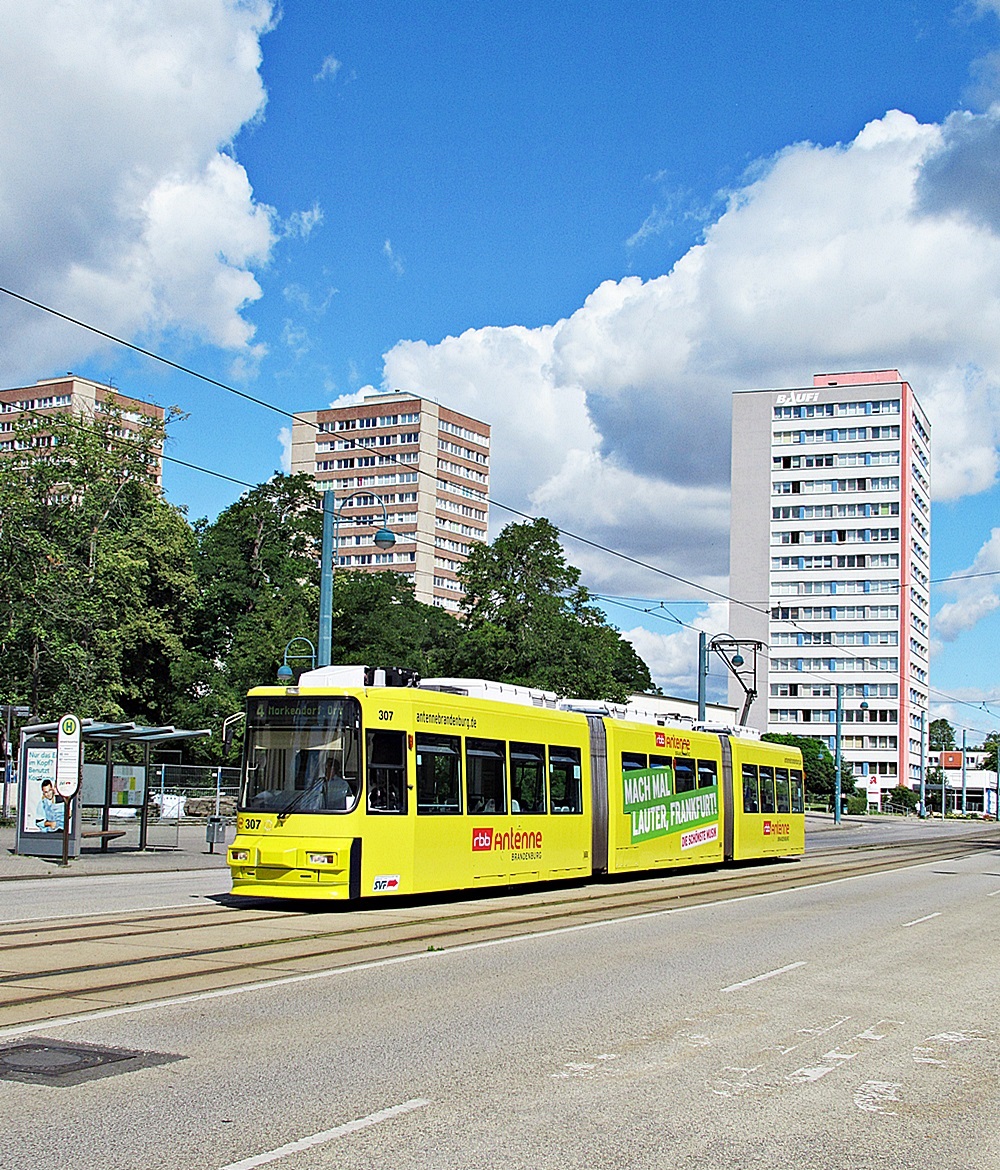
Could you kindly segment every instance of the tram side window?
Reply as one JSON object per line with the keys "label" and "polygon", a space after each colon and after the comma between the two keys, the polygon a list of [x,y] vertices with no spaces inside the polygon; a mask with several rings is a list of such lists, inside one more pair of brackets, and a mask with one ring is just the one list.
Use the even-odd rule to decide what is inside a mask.
{"label": "tram side window", "polygon": [[759,766],[761,812],[766,814],[775,812],[774,776],[772,767]]}
{"label": "tram side window", "polygon": [[461,812],[461,745],[458,737],[417,733],[416,742],[417,815],[440,815],[457,814]]}
{"label": "tram side window", "polygon": [[675,792],[678,793],[694,791],[696,787],[695,761],[691,759],[677,758],[674,765],[675,769]]}
{"label": "tram side window", "polygon": [[367,781],[368,789],[367,806],[369,812],[384,813],[407,813],[406,756],[406,732],[368,730],[367,735]]}
{"label": "tram side window", "polygon": [[790,813],[790,801],[789,778],[788,770],[784,768],[775,768],[775,775],[776,812],[781,813]]}
{"label": "tram side window", "polygon": [[638,753],[623,752],[621,756],[622,766],[622,772],[647,769],[649,765],[647,755]]}
{"label": "tram side window", "polygon": [[545,754],[543,745],[512,742],[510,746],[511,790],[511,813],[545,813]]}
{"label": "tram side window", "polygon": [[800,814],[804,812],[804,796],[803,777],[802,772],[793,768],[790,772],[791,800],[791,812]]}
{"label": "tram side window", "polygon": [[549,782],[551,811],[556,814],[566,814],[581,813],[583,809],[582,800],[581,761],[580,751],[576,748],[552,746],[549,750]]}
{"label": "tram side window", "polygon": [[670,792],[676,791],[674,787],[674,762],[671,757],[655,755],[650,755],[649,760],[649,768],[652,770],[661,770],[665,772],[667,785]]}
{"label": "tram side window", "polygon": [[505,769],[506,747],[504,741],[466,738],[466,769],[468,809],[470,813],[506,813],[506,780]]}
{"label": "tram side window", "polygon": [[745,813],[758,813],[760,809],[758,790],[758,780],[756,765],[743,763],[742,768],[743,796],[743,809]]}
{"label": "tram side window", "polygon": [[698,780],[698,788],[704,788],[716,786],[718,782],[717,763],[713,760],[698,760],[697,764]]}

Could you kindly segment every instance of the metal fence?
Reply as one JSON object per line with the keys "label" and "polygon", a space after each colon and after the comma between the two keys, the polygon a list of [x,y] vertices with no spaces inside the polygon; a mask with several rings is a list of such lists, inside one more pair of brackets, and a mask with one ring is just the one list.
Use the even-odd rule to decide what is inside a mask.
{"label": "metal fence", "polygon": [[235,814],[239,780],[239,769],[234,767],[217,767],[206,765],[155,764],[151,767],[147,791],[147,799],[151,812],[163,821],[199,820],[216,815],[231,817]]}

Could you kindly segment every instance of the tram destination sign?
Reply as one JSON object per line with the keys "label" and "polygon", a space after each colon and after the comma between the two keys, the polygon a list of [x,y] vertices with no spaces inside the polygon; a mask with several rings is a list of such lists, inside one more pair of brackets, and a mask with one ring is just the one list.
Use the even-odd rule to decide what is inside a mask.
{"label": "tram destination sign", "polygon": [[250,716],[252,723],[283,727],[306,725],[318,725],[325,726],[341,720],[346,700],[305,697],[268,697],[256,700],[251,706]]}

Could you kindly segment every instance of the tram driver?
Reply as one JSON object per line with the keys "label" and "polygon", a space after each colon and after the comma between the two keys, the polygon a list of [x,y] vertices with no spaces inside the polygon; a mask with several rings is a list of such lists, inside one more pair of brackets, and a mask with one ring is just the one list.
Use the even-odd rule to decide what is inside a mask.
{"label": "tram driver", "polygon": [[338,811],[344,811],[350,808],[354,802],[354,793],[350,784],[343,776],[339,761],[335,759],[328,764],[326,776],[323,782],[323,809]]}

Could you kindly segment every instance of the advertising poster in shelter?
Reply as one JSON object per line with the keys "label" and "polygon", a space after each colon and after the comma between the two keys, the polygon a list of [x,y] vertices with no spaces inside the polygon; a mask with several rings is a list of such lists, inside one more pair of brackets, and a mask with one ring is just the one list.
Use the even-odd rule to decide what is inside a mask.
{"label": "advertising poster in shelter", "polygon": [[61,833],[63,829],[66,805],[56,794],[55,787],[57,764],[57,750],[55,746],[47,747],[29,747],[26,753],[25,770],[21,790],[21,829],[23,833]]}

